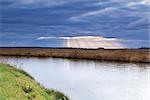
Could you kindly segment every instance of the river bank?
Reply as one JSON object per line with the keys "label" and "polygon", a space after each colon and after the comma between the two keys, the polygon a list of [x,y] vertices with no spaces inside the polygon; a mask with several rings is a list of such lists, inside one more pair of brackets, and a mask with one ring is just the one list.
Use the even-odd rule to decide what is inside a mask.
{"label": "river bank", "polygon": [[0,98],[4,100],[6,99],[21,100],[21,99],[26,100],[34,100],[32,99],[39,100],[69,100],[68,97],[65,96],[61,93],[54,90],[49,90],[41,86],[36,82],[35,81],[29,74],[19,69],[15,69],[15,68],[9,65],[3,64],[0,63]]}
{"label": "river bank", "polygon": [[111,61],[126,62],[143,63],[150,63],[149,54],[150,54],[150,50],[148,49],[85,49],[67,48],[40,48],[26,47],[16,48],[18,47],[12,48],[14,47],[10,48],[8,47],[6,48],[0,48],[0,56],[14,56],[35,57],[48,57],[65,58],[82,59],[87,59],[103,61]]}

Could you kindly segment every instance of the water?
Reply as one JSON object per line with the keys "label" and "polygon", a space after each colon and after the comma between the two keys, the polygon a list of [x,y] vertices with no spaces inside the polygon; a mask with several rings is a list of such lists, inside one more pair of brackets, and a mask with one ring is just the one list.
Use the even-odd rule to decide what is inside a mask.
{"label": "water", "polygon": [[127,64],[119,63],[114,63],[102,62],[86,60],[74,60],[50,58],[43,59],[35,58],[2,58],[1,56],[0,61],[2,62],[6,62],[17,67],[22,69],[26,71],[34,77],[36,81],[37,81],[41,84],[47,88],[52,88],[62,92],[71,98],[71,100],[149,100],[150,98],[150,68],[148,65],[142,64],[135,64],[125,63]]}

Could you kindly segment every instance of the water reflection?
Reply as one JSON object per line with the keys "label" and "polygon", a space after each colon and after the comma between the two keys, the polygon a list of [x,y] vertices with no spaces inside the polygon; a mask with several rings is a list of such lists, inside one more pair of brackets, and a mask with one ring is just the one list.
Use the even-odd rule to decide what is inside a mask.
{"label": "water reflection", "polygon": [[59,59],[49,58],[45,59],[31,58],[1,58],[1,62],[5,62],[6,61],[12,65],[16,65],[29,73],[39,82],[46,87],[56,89],[63,92],[69,96],[72,100],[149,100],[150,98],[150,92],[149,87],[150,83],[149,79],[150,69],[148,65],[146,64],[142,64],[114,63],[102,62],[86,60],[77,60]]}

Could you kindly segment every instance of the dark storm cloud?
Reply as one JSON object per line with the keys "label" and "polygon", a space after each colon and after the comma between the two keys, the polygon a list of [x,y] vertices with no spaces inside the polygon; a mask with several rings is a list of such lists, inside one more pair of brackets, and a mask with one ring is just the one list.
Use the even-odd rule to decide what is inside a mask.
{"label": "dark storm cloud", "polygon": [[107,37],[115,37],[125,39],[144,40],[148,41],[149,25],[150,25],[149,20],[149,8],[150,4],[149,0],[0,0],[1,8],[1,33],[0,31],[1,37],[1,41],[6,44],[10,44],[9,40],[16,41],[21,38],[24,42],[19,44],[24,44],[28,45],[39,37],[44,36],[50,37],[53,36],[69,36],[92,35],[101,35]]}

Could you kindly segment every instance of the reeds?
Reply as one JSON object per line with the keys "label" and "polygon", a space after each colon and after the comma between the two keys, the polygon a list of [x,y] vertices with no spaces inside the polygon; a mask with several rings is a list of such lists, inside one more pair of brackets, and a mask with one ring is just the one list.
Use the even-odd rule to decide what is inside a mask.
{"label": "reeds", "polygon": [[16,56],[21,57],[19,56],[32,57],[49,57],[66,58],[84,59],[89,59],[103,61],[113,61],[128,62],[145,63],[150,63],[149,54],[150,54],[150,50],[148,49],[85,49],[61,48],[0,48],[0,55],[3,56]]}

